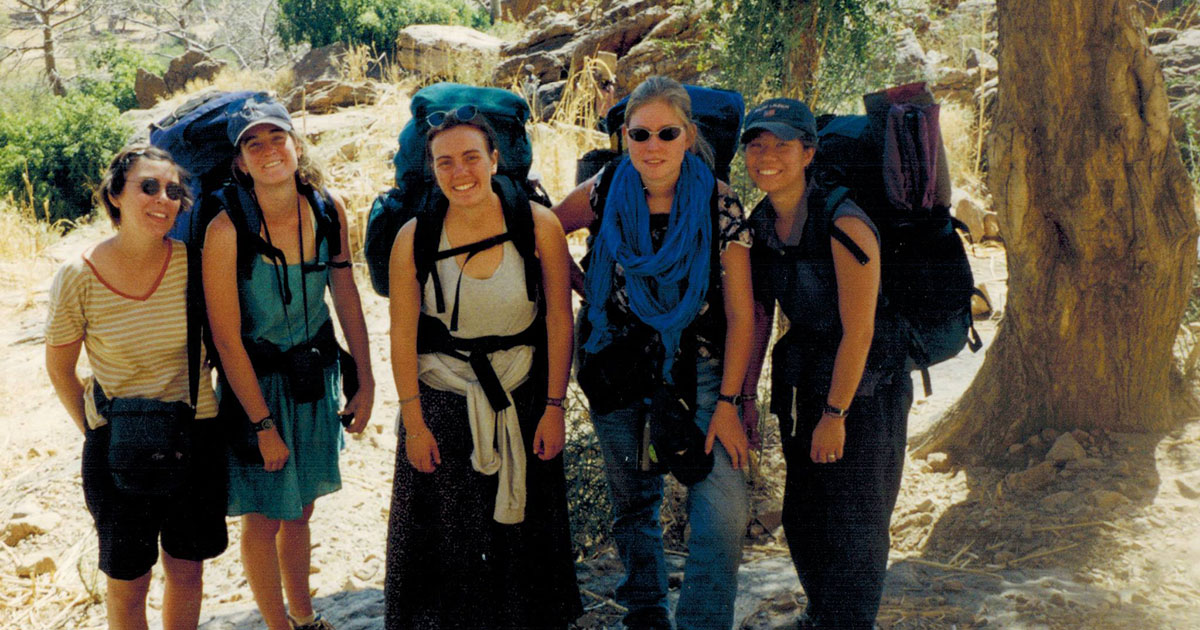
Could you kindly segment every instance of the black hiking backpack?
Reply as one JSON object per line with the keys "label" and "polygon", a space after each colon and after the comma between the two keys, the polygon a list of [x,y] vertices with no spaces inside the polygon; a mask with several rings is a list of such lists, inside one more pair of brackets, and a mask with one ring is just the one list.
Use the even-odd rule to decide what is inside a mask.
{"label": "black hiking backpack", "polygon": [[[387,297],[390,253],[397,233],[408,220],[444,206],[445,199],[437,184],[425,154],[425,139],[430,126],[425,119],[433,112],[449,112],[468,105],[474,106],[496,133],[500,164],[492,183],[508,207],[515,207],[518,215],[528,215],[529,200],[548,207],[553,204],[541,186],[529,178],[533,151],[525,127],[531,113],[523,97],[507,90],[450,83],[438,83],[421,89],[413,96],[410,109],[412,115],[399,136],[399,149],[393,160],[395,167],[395,186],[377,197],[369,214],[364,240],[364,252],[373,287],[378,294]],[[532,231],[532,219],[521,218],[515,223],[509,222],[509,231],[525,262],[527,280],[541,275],[534,252],[532,232],[522,235],[526,225]],[[418,238],[414,249],[418,270],[432,268],[433,262],[425,256],[432,252],[422,247],[424,239]],[[435,252],[441,223],[439,219],[432,244]]]}
{"label": "black hiking backpack", "polygon": [[[692,117],[701,134],[712,146],[714,154],[714,173],[718,179],[728,182],[731,162],[737,153],[740,128],[745,112],[744,99],[740,93],[728,90],[690,85],[683,85],[691,101]],[[629,98],[627,95],[610,108],[599,122],[600,130],[609,134],[612,148],[591,150],[578,160],[576,182],[581,183],[595,174],[606,164],[624,152],[620,132]]]}
{"label": "black hiking backpack", "polygon": [[[812,185],[820,191],[824,214],[829,217],[847,196],[870,216],[880,233],[881,263],[881,313],[899,323],[907,351],[907,369],[921,371],[926,396],[931,393],[928,368],[957,355],[965,345],[975,352],[983,345],[972,323],[971,296],[977,294],[966,253],[956,229],[968,232],[966,225],[949,214],[949,173],[939,128],[939,109],[925,83],[914,83],[863,96],[867,114],[844,116],[827,115],[817,118],[819,146],[808,171]],[[831,224],[830,235],[845,246],[864,265],[869,258],[846,234]]]}

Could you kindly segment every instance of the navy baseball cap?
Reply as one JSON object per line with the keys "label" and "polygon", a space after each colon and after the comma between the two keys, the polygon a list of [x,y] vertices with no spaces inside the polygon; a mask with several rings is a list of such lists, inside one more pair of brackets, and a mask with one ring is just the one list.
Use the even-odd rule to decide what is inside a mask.
{"label": "navy baseball cap", "polygon": [[747,113],[740,142],[745,145],[762,131],[770,132],[784,141],[799,139],[811,146],[817,144],[817,130],[814,116],[808,107],[802,101],[786,98],[777,98],[767,100]]}
{"label": "navy baseball cap", "polygon": [[241,102],[234,102],[226,109],[227,123],[227,135],[232,144],[236,147],[244,134],[254,126],[266,123],[272,124],[286,131],[291,131],[293,127],[288,111],[280,102],[265,93],[257,93]]}

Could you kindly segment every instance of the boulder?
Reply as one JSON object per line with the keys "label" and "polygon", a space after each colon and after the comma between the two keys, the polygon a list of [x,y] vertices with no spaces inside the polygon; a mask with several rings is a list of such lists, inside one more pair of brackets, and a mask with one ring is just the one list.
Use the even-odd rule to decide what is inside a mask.
{"label": "boulder", "polygon": [[570,40],[577,32],[579,28],[578,22],[571,16],[565,13],[557,12],[548,14],[546,18],[533,27],[526,35],[516,42],[502,44],[501,49],[502,54],[509,56],[526,54],[560,48]]}
{"label": "boulder", "polygon": [[1147,35],[1149,46],[1157,46],[1169,43],[1179,36],[1180,31],[1173,28],[1147,28]]}
{"label": "boulder", "polygon": [[951,472],[952,468],[947,454],[942,452],[930,453],[926,458],[926,462],[929,468],[930,472],[939,473],[946,473]]}
{"label": "boulder", "polygon": [[454,77],[464,62],[477,64],[480,69],[490,67],[499,56],[502,40],[468,27],[452,25],[413,25],[401,30],[397,38],[396,64],[402,69],[424,77]]}
{"label": "boulder", "polygon": [[636,34],[639,29],[649,26],[644,36],[625,51],[621,50],[622,40],[614,38],[607,41],[617,47],[602,48],[618,55],[615,77],[618,93],[628,93],[647,77],[654,75],[670,76],[684,83],[697,83],[700,76],[698,69],[701,51],[707,49],[708,27],[703,19],[704,6],[681,5],[664,12],[650,11],[640,14],[630,26],[631,30],[627,34]]}
{"label": "boulder", "polygon": [[1009,492],[1018,493],[1031,492],[1050,484],[1057,477],[1057,468],[1052,462],[1046,461],[1022,471],[1008,474],[1003,481],[1003,488]]}
{"label": "boulder", "polygon": [[1124,495],[1116,491],[1100,489],[1093,492],[1090,497],[1091,502],[1100,512],[1106,512],[1116,508],[1130,503],[1130,500]]}
{"label": "boulder", "polygon": [[896,42],[895,47],[895,62],[893,67],[897,69],[896,83],[923,80],[927,74],[927,55],[915,32],[910,28],[901,31],[895,35]]}
{"label": "boulder", "polygon": [[292,79],[293,85],[299,85],[323,79],[336,79],[342,75],[343,58],[348,49],[346,43],[339,42],[327,46],[311,49],[300,58],[292,67]]}
{"label": "boulder", "polygon": [[216,76],[226,65],[207,54],[196,50],[188,50],[182,55],[171,60],[163,79],[169,92],[176,92],[184,88],[189,82],[197,79],[210,80]]}
{"label": "boulder", "polygon": [[1046,456],[1046,461],[1060,464],[1072,461],[1085,459],[1087,456],[1086,452],[1071,433],[1064,433],[1056,438],[1051,448]]}
{"label": "boulder", "polygon": [[955,188],[952,196],[956,200],[951,208],[953,216],[964,223],[968,229],[972,240],[976,242],[983,240],[985,232],[984,218],[989,212],[984,206],[983,202],[965,189]]}
{"label": "boulder", "polygon": [[152,107],[169,93],[166,83],[163,78],[149,72],[139,67],[136,72],[134,88],[135,95],[139,108],[148,109]]}
{"label": "boulder", "polygon": [[372,82],[350,82],[334,79],[324,79],[311,82],[294,89],[284,99],[290,112],[304,110],[314,113],[328,113],[340,107],[374,103],[378,98],[378,90]]}
{"label": "boulder", "polygon": [[970,48],[968,52],[965,65],[967,69],[979,68],[986,72],[988,76],[995,76],[998,71],[998,61],[994,56],[984,51],[977,48]]}
{"label": "boulder", "polygon": [[542,52],[536,52],[529,54],[516,56],[508,58],[498,64],[492,75],[492,83],[496,85],[507,85],[517,81],[530,80],[537,84],[553,82],[565,79],[569,69],[569,57],[558,53]]}

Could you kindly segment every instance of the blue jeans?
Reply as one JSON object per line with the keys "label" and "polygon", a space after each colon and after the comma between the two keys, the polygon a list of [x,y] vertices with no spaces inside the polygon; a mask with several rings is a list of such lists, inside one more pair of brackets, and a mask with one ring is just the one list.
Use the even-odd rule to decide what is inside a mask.
{"label": "blue jeans", "polygon": [[[660,507],[663,496],[662,476],[639,470],[638,461],[643,412],[640,406],[591,416],[603,454],[614,513],[613,535],[626,572],[616,590],[616,601],[630,610],[625,623],[634,621],[668,627],[667,596],[667,572],[663,551]],[[684,578],[675,616],[679,630],[728,629],[732,627],[742,544],[748,519],[748,495],[743,473],[732,468],[730,458],[718,440],[713,447],[714,466],[707,478],[689,488],[686,506],[691,529]],[[697,409],[695,423],[707,432],[721,383],[721,367],[719,361],[706,359],[697,363]]]}

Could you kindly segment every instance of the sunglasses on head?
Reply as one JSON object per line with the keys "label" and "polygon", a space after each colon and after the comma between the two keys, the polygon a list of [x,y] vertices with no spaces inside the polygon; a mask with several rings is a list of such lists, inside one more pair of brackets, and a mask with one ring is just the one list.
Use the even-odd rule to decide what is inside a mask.
{"label": "sunglasses on head", "polygon": [[[146,195],[152,197],[157,197],[163,185],[158,179],[152,178],[147,178],[140,181],[140,190]],[[169,182],[165,184],[165,192],[168,199],[172,201],[180,201],[184,195],[184,189],[181,184],[173,182]]]}
{"label": "sunglasses on head", "polygon": [[431,127],[438,127],[442,125],[446,122],[447,118],[451,116],[458,121],[462,122],[469,121],[475,118],[478,113],[478,109],[473,105],[464,105],[453,110],[445,111],[438,111],[428,114],[424,121]]}
{"label": "sunglasses on head", "polygon": [[652,132],[646,128],[638,127],[633,127],[628,129],[628,137],[634,142],[642,143],[648,140],[652,135],[656,135],[661,140],[665,142],[672,142],[683,134],[683,128],[679,126],[667,126],[660,129],[656,132]]}

